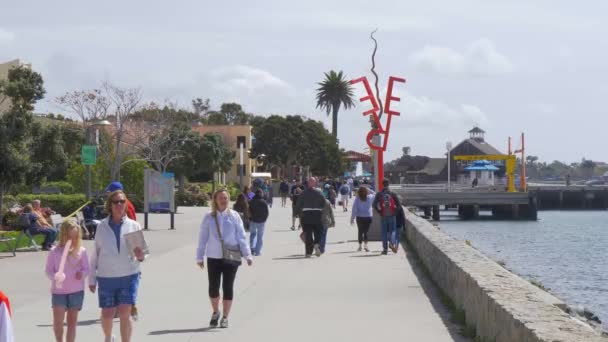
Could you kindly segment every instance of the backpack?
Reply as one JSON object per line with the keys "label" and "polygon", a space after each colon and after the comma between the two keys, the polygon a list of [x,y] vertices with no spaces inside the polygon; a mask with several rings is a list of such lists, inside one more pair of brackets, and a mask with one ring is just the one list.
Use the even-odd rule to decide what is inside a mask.
{"label": "backpack", "polygon": [[380,212],[382,216],[395,216],[396,212],[396,204],[394,198],[391,193],[387,192],[383,192],[382,194],[381,192],[381,197],[379,202],[380,206]]}
{"label": "backpack", "polygon": [[349,185],[342,185],[344,186],[340,187],[340,191],[339,189],[341,195],[346,195],[348,194],[350,190],[348,186]]}
{"label": "backpack", "polygon": [[289,185],[287,183],[283,182],[280,185],[280,191],[283,193],[285,193],[289,191]]}

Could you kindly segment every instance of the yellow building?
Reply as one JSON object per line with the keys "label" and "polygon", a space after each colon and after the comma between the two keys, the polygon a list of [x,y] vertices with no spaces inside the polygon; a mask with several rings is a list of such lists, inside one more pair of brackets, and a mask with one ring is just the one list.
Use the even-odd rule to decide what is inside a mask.
{"label": "yellow building", "polygon": [[245,165],[245,169],[243,175],[243,185],[251,185],[251,174],[254,169],[255,160],[248,157],[247,151],[251,149],[252,145],[252,126],[248,125],[218,125],[216,126],[194,126],[192,129],[202,135],[209,133],[216,133],[222,136],[225,144],[232,150],[235,151],[236,156],[233,160],[233,164],[231,169],[227,174],[215,175],[216,180],[223,183],[239,183],[239,177],[238,166],[240,162],[240,156],[239,143],[244,142],[243,155],[243,161]]}
{"label": "yellow building", "polygon": [[[0,63],[0,80],[4,80],[8,78],[8,74],[10,69],[22,66],[29,68],[31,68],[31,64],[23,63],[18,59],[16,59],[4,63]],[[6,98],[0,94],[0,115],[6,111],[10,108],[10,100]]]}

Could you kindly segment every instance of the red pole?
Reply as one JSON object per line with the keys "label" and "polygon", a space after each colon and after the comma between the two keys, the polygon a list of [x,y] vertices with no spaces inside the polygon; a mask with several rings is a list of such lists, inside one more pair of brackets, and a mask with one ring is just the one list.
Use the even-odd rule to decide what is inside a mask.
{"label": "red pole", "polygon": [[378,164],[376,168],[377,172],[378,188],[376,191],[380,191],[382,188],[383,179],[384,174],[383,159],[383,151],[381,150],[377,150],[378,156]]}

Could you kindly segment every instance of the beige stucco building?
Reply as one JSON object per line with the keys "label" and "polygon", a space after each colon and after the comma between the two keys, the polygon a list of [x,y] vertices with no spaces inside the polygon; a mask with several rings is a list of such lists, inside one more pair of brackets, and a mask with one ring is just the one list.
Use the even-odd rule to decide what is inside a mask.
{"label": "beige stucco building", "polygon": [[[4,63],[0,63],[0,80],[4,80],[7,79],[9,70],[16,67],[23,66],[28,67],[26,68],[31,68],[31,64],[23,63],[18,59],[16,59]],[[10,100],[5,98],[4,96],[0,94],[0,115],[6,111],[10,108]]]}
{"label": "beige stucco building", "polygon": [[236,156],[233,160],[233,165],[231,169],[227,174],[217,175],[215,177],[217,181],[224,183],[239,183],[238,165],[240,162],[240,152],[238,147],[239,142],[244,142],[243,155],[243,161],[245,165],[245,169],[243,179],[243,184],[248,186],[251,182],[251,174],[254,170],[255,164],[255,160],[248,157],[247,151],[251,149],[252,145],[252,126],[246,125],[219,125],[217,126],[194,126],[192,129],[202,135],[209,133],[216,133],[222,136],[225,144],[229,146],[231,150],[235,151]]}

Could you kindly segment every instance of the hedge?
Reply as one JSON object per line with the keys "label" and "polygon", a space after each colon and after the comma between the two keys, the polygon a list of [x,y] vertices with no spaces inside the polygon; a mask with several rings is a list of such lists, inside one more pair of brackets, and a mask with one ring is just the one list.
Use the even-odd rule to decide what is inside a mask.
{"label": "hedge", "polygon": [[29,203],[36,199],[41,200],[41,206],[50,208],[62,216],[66,216],[72,213],[86,203],[85,194],[73,194],[69,195],[61,194],[21,194],[16,196],[16,200],[22,205]]}
{"label": "hedge", "polygon": [[55,181],[53,182],[48,182],[42,185],[41,189],[42,188],[54,187],[59,188],[62,194],[73,194],[75,193],[74,186],[70,183],[66,181]]}

